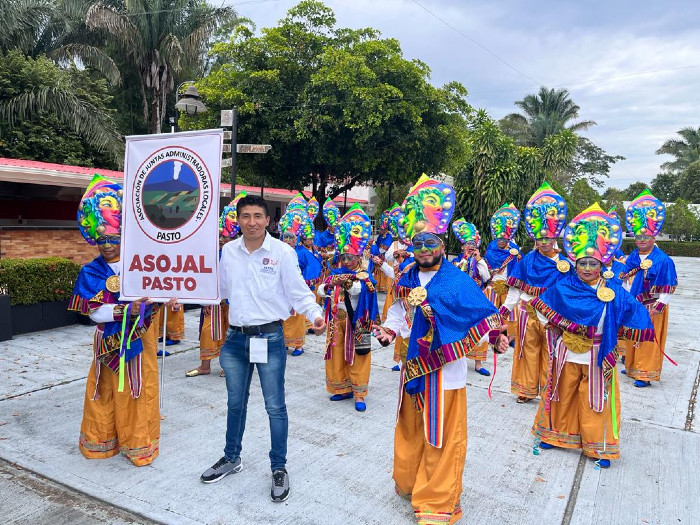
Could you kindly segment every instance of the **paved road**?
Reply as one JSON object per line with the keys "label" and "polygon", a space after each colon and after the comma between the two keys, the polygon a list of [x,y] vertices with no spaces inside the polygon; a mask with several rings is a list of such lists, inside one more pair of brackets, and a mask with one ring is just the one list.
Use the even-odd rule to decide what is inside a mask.
{"label": "paved road", "polygon": [[[211,486],[199,483],[199,474],[221,456],[225,429],[225,387],[215,362],[212,376],[185,379],[184,372],[197,364],[197,311],[186,313],[187,340],[166,360],[161,455],[150,467],[136,468],[121,456],[99,461],[84,460],[77,448],[85,382],[91,356],[92,328],[80,326],[22,336],[0,344],[0,458],[34,472],[27,478],[5,462],[1,471],[0,504],[3,521],[55,523],[78,522],[138,522],[138,515],[162,523],[361,524],[412,524],[411,507],[393,493],[391,466],[398,375],[392,371],[392,348],[374,348],[367,413],[356,413],[350,402],[330,403],[324,385],[322,338],[309,336],[304,356],[289,358],[286,381],[290,426],[288,465],[292,483],[292,497],[282,505],[269,502],[268,424],[256,376],[252,388],[242,454],[244,471]],[[500,357],[491,400],[487,396],[488,378],[469,374],[469,435],[462,524],[658,524],[697,523],[700,512],[700,479],[698,475],[700,444],[695,406],[700,370],[700,338],[696,313],[700,305],[700,267],[694,259],[680,258],[676,260],[681,286],[672,301],[667,351],[678,363],[677,367],[665,362],[662,381],[646,389],[635,389],[625,377],[621,383],[622,415],[622,458],[606,471],[596,470],[593,462],[574,451],[553,450],[534,455],[530,429],[536,408],[535,404],[518,405],[509,391],[511,356]],[[52,480],[63,494],[59,498],[45,497],[44,480]],[[25,507],[36,507],[38,515],[27,517]],[[112,518],[115,506],[128,513]],[[89,507],[71,498],[88,497]],[[84,514],[92,506],[102,514]],[[68,511],[76,511],[75,518],[61,516]]]}

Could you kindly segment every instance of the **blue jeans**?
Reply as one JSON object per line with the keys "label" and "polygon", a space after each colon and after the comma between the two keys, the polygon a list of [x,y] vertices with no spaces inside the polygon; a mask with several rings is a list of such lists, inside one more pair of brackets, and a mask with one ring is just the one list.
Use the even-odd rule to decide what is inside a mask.
{"label": "blue jeans", "polygon": [[249,340],[251,336],[229,330],[219,358],[220,364],[225,373],[226,384],[228,393],[228,405],[225,456],[229,461],[235,461],[240,456],[246,420],[250,386],[254,366],[257,366],[258,373],[270,426],[271,442],[270,459],[272,471],[285,468],[286,462],[288,427],[288,417],[285,401],[284,380],[287,355],[281,325],[278,332],[252,337],[265,337],[268,341],[268,363],[250,363]]}

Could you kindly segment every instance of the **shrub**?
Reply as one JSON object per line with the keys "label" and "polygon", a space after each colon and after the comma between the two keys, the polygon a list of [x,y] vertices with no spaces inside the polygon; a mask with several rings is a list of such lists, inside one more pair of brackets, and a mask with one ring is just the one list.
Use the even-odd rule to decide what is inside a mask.
{"label": "shrub", "polygon": [[[664,252],[670,256],[700,257],[700,242],[661,241],[657,240],[656,243]],[[623,243],[623,252],[627,255],[636,248],[635,243],[633,239],[625,239]]]}
{"label": "shrub", "polygon": [[81,267],[79,264],[60,257],[50,257],[46,258],[22,259],[0,258],[0,293],[9,293],[12,306],[34,304],[42,302],[61,301],[70,298],[74,284]]}

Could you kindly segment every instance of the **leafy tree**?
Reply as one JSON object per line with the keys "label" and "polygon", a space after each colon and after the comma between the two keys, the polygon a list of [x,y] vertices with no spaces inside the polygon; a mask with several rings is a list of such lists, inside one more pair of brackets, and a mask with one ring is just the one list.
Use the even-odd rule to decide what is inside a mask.
{"label": "leafy tree", "polygon": [[637,197],[642,191],[646,189],[650,189],[648,184],[638,181],[629,185],[623,192],[624,196],[624,200],[630,201]]}
{"label": "leafy tree", "polygon": [[667,154],[675,157],[675,160],[660,165],[662,169],[677,174],[683,171],[693,163],[700,160],[700,126],[696,129],[690,127],[686,127],[677,132],[681,139],[671,139],[665,142],[656,152],[657,155]]}
{"label": "leafy tree", "polygon": [[678,199],[675,203],[667,207],[664,229],[670,235],[680,240],[690,239],[694,233],[698,230],[698,218],[690,209],[686,200],[682,199]]}
{"label": "leafy tree", "polygon": [[675,174],[668,172],[659,173],[652,181],[650,188],[652,192],[656,197],[665,202],[674,201],[678,198],[679,191],[678,176]]}
{"label": "leafy tree", "polygon": [[548,89],[542,86],[536,95],[528,95],[521,100],[515,102],[515,105],[521,109],[523,113],[511,113],[504,118],[509,121],[510,125],[517,128],[526,129],[526,145],[542,147],[547,136],[553,135],[564,129],[574,132],[585,130],[597,123],[593,121],[587,121],[571,122],[579,117],[580,107],[571,100],[568,90],[564,89]]}
{"label": "leafy tree", "polygon": [[[568,211],[568,218],[572,219],[584,210],[596,202],[601,203],[602,199],[599,193],[584,179],[578,179],[573,185],[566,195],[566,199]],[[618,210],[618,214],[624,221],[624,214]]]}
{"label": "leafy tree", "polygon": [[625,157],[608,155],[605,151],[588,139],[579,135],[579,131],[584,131],[597,123],[593,121],[574,121],[579,118],[580,107],[572,101],[567,89],[548,89],[542,86],[537,94],[531,94],[514,103],[521,109],[521,113],[511,113],[498,122],[502,130],[515,141],[518,146],[545,147],[548,138],[566,131],[578,138],[575,155],[567,167],[554,174],[557,181],[569,186],[582,177],[588,178],[593,184],[599,187],[603,184],[602,177],[608,177],[610,166]]}
{"label": "leafy tree", "polygon": [[680,175],[678,181],[679,193],[682,198],[692,203],[700,203],[700,160],[691,163]]}
{"label": "leafy tree", "polygon": [[[469,151],[466,163],[455,177],[455,186],[457,193],[457,213],[463,215],[477,226],[485,242],[489,240],[490,235],[489,220],[494,211],[506,202],[515,204],[521,211],[526,202],[539,185],[546,179],[556,184],[551,177],[570,164],[576,145],[576,137],[572,132],[565,130],[546,138],[542,148],[518,146],[512,138],[507,136],[495,122],[483,110],[479,110],[470,121],[467,143]],[[521,242],[524,238],[524,229],[518,234]]]}
{"label": "leafy tree", "polygon": [[185,69],[194,69],[203,63],[209,39],[218,28],[236,18],[232,7],[216,8],[198,0],[119,0],[111,3],[96,2],[87,10],[86,21],[89,30],[105,32],[112,51],[125,59],[124,66],[138,74],[143,119],[148,125],[150,132],[160,133],[162,121],[166,116],[168,95],[175,89],[175,77]]}
{"label": "leafy tree", "polygon": [[607,212],[614,207],[620,220],[622,228],[625,229],[625,209],[623,201],[626,200],[623,191],[615,188],[608,188],[602,196],[601,207]]}
{"label": "leafy tree", "polygon": [[64,70],[45,57],[34,58],[26,57],[19,51],[11,51],[6,54],[0,54],[0,153],[6,156],[83,165],[116,166],[123,161],[123,142],[115,126],[108,106],[110,99],[105,81],[98,79],[89,71],[79,71],[75,66]]}
{"label": "leafy tree", "polygon": [[262,180],[283,187],[300,188],[311,185],[318,200],[336,196],[358,184],[406,183],[415,181],[421,172],[434,173],[448,169],[465,155],[465,145],[461,138],[465,131],[463,116],[471,110],[465,101],[466,89],[456,82],[437,89],[429,83],[430,70],[423,62],[404,59],[399,43],[393,39],[383,39],[377,30],[336,28],[334,12],[319,1],[305,0],[289,10],[277,26],[263,29],[260,36],[255,36],[247,25],[238,26],[229,42],[214,45],[213,71],[196,86],[212,110],[208,119],[179,118],[183,128],[206,127],[215,123],[218,109],[239,107],[238,142],[269,143],[274,147],[267,155],[240,155],[237,160],[239,172],[251,182]]}

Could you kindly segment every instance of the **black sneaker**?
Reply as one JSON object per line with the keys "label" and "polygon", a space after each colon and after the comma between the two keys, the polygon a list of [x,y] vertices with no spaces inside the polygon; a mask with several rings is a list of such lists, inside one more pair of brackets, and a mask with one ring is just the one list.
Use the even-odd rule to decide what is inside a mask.
{"label": "black sneaker", "polygon": [[287,500],[290,492],[289,481],[289,477],[286,469],[273,471],[272,475],[271,498],[273,502],[282,502]]}
{"label": "black sneaker", "polygon": [[200,480],[205,483],[213,483],[218,481],[230,474],[240,472],[242,469],[242,464],[240,456],[236,461],[232,462],[223,457],[201,475]]}

